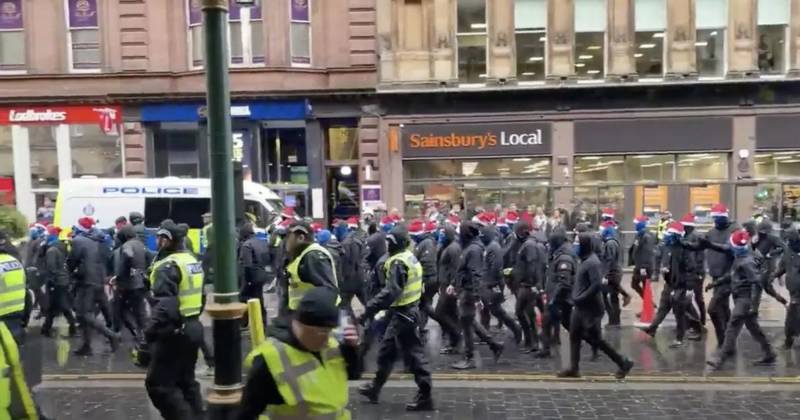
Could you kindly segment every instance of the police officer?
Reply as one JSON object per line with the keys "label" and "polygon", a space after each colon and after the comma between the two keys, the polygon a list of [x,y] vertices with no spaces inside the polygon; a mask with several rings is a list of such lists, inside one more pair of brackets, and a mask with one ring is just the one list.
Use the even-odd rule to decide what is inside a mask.
{"label": "police officer", "polygon": [[636,233],[633,245],[631,249],[631,257],[634,267],[631,284],[631,288],[641,297],[643,297],[644,284],[647,279],[651,279],[653,274],[653,268],[655,261],[655,249],[658,243],[656,236],[649,232],[647,225],[649,219],[644,215],[640,215],[634,221]]}
{"label": "police officer", "polygon": [[[238,420],[255,420],[263,414],[270,418],[316,418],[320,417],[336,419],[349,418],[347,381],[359,379],[362,367],[358,351],[358,333],[354,325],[339,326],[339,311],[337,307],[337,295],[329,288],[317,287],[307,292],[301,300],[291,319],[279,318],[267,330],[267,340],[252,351],[247,359],[252,364],[243,393]],[[337,326],[341,328],[339,342],[331,334]]]}
{"label": "police officer", "polygon": [[[131,225],[124,225],[117,234],[118,241],[121,243],[115,263],[115,308],[119,325],[123,323],[133,328],[132,331],[137,341],[141,341],[147,315],[145,306],[147,270],[150,264],[150,255]],[[129,314],[133,320],[127,319]]]}
{"label": "police officer", "polygon": [[511,271],[513,282],[517,285],[515,313],[522,327],[525,353],[530,353],[538,350],[538,335],[536,329],[536,321],[535,308],[538,300],[538,296],[543,287],[543,276],[546,265],[546,255],[535,238],[531,235],[530,226],[527,222],[521,221],[515,228],[515,237],[519,245],[515,254]]}
{"label": "police officer", "polygon": [[758,277],[756,264],[753,258],[750,243],[750,236],[744,228],[733,232],[730,237],[729,245],[713,243],[709,245],[712,249],[724,252],[728,249],[734,256],[730,286],[734,301],[734,308],[726,330],[723,344],[707,362],[708,366],[713,370],[718,370],[722,368],[725,361],[731,357],[736,351],[736,342],[743,326],[747,328],[751,335],[759,344],[763,352],[763,358],[755,362],[758,365],[769,365],[775,362],[776,356],[758,322],[758,311],[761,293],[761,283]]}
{"label": "police officer", "polygon": [[61,229],[51,225],[48,229],[48,233],[45,257],[45,270],[42,274],[46,283],[50,300],[47,315],[40,332],[44,336],[50,336],[54,318],[63,314],[69,325],[69,334],[74,335],[77,330],[76,321],[70,304],[69,291],[70,279],[66,267],[67,248],[59,239]]}
{"label": "police officer", "polygon": [[406,228],[402,226],[396,226],[387,236],[388,251],[390,256],[383,267],[386,272],[386,286],[367,303],[364,314],[358,320],[362,325],[380,311],[388,309],[388,325],[381,342],[377,360],[378,369],[372,382],[359,388],[359,393],[367,397],[370,402],[377,403],[381,389],[391,374],[398,352],[402,353],[410,371],[414,376],[418,391],[413,401],[405,406],[408,411],[433,411],[432,380],[419,331],[419,302],[421,298],[423,285],[423,268],[409,249],[410,241]]}
{"label": "police officer", "polygon": [[[75,306],[77,318],[82,332],[82,346],[73,353],[80,356],[89,356],[93,354],[91,346],[91,338],[93,330],[103,334],[109,341],[112,352],[117,350],[121,335],[110,329],[111,318],[107,316],[105,311],[108,304],[104,289],[106,277],[106,268],[108,263],[110,250],[105,246],[105,235],[93,227],[94,222],[91,218],[85,217],[80,219],[71,244],[71,250],[67,258],[66,264],[68,269],[72,274],[75,282]],[[98,309],[103,312],[106,319],[105,325],[94,315]]]}
{"label": "police officer", "polygon": [[616,328],[620,327],[621,310],[619,296],[623,297],[622,306],[626,306],[630,303],[631,298],[627,291],[624,290],[621,283],[622,279],[621,246],[618,235],[616,223],[612,220],[606,220],[601,227],[601,236],[603,241],[601,259],[604,266],[605,277],[608,281],[608,284],[604,291],[604,299],[605,307],[608,317],[608,327]]}
{"label": "police officer", "polygon": [[[733,253],[708,248],[706,252],[706,260],[709,273],[712,279],[711,283],[705,288],[706,292],[713,289],[713,294],[708,306],[708,315],[714,325],[718,348],[724,342],[726,329],[731,315],[730,305],[731,287],[731,271],[734,261]],[[727,244],[733,231],[737,230],[738,226],[729,220],[728,208],[721,202],[713,206],[710,213],[714,221],[714,227],[707,232],[705,243]]]}
{"label": "police officer", "polygon": [[656,236],[659,242],[663,241],[663,239],[666,234],[670,223],[673,221],[671,211],[665,210],[661,215],[659,222],[657,226],[657,232]]}
{"label": "police officer", "polygon": [[[22,261],[25,267],[27,287],[33,292],[35,305],[39,310],[37,315],[37,319],[42,317],[47,313],[48,300],[48,296],[44,291],[45,282],[42,274],[45,264],[45,255],[47,239],[47,231],[44,225],[37,223],[29,228],[29,240],[24,245],[22,254],[23,258]],[[25,317],[26,323],[29,318],[30,313],[33,309],[33,305],[29,303],[26,308],[28,312]]]}
{"label": "police officer", "polygon": [[[442,232],[438,254],[438,265],[437,270],[439,289],[439,296],[435,311],[442,330],[442,336],[443,346],[439,354],[454,354],[458,352],[458,348],[461,338],[459,324],[457,318],[458,311],[457,306],[457,296],[447,293],[447,288],[455,284],[457,279],[457,270],[461,255],[461,247],[456,237],[456,230],[451,226],[446,226]],[[446,344],[444,335],[448,337]]]}
{"label": "police officer", "polygon": [[535,356],[543,359],[550,357],[550,347],[559,335],[561,324],[568,330],[572,310],[571,293],[577,269],[576,257],[573,253],[572,245],[567,239],[567,233],[565,228],[559,225],[552,230],[549,240],[551,250],[547,275],[545,311],[543,312],[542,327],[543,333],[542,348]]}
{"label": "police officer", "polygon": [[[493,316],[513,332],[515,340],[518,345],[522,340],[522,330],[520,326],[505,310],[502,305],[505,299],[503,291],[503,251],[498,240],[498,233],[496,227],[489,224],[481,228],[481,232],[480,237],[485,247],[485,252],[484,263],[486,271],[480,286],[480,296],[482,304],[488,311]],[[484,326],[488,325],[489,321],[487,316],[486,322]]]}
{"label": "police officer", "polygon": [[484,248],[478,237],[479,233],[478,225],[469,221],[462,224],[460,230],[460,240],[462,247],[462,253],[458,268],[457,281],[446,290],[447,295],[458,295],[459,319],[464,341],[464,358],[459,362],[453,363],[452,368],[459,370],[472,369],[476,367],[474,360],[474,333],[483,341],[487,343],[494,355],[495,362],[498,360],[504,349],[503,344],[494,340],[476,319],[476,306],[480,304],[478,292],[485,276],[484,253]]}
{"label": "police officer", "polygon": [[[5,320],[0,320],[0,419],[28,419],[32,420],[41,418],[36,407],[26,382],[19,351],[16,341]],[[8,259],[9,255],[0,251],[0,281],[7,287],[16,287],[15,285],[19,280],[24,294],[24,275],[21,263],[16,258],[12,261]],[[0,309],[0,313],[6,311],[5,307]],[[3,231],[0,235],[6,235]]]}
{"label": "police officer", "polygon": [[664,245],[659,266],[665,283],[661,295],[656,315],[650,326],[640,328],[653,338],[659,326],[663,322],[670,310],[672,310],[677,324],[675,341],[669,346],[672,348],[677,348],[683,345],[687,325],[686,312],[686,307],[691,296],[686,295],[691,292],[688,286],[688,279],[694,274],[690,251],[682,246],[682,240],[685,233],[683,225],[679,222],[671,222],[668,227],[663,237]]}
{"label": "police officer", "polygon": [[279,298],[279,315],[281,316],[286,314],[288,310],[288,301],[287,297],[288,293],[288,274],[285,269],[288,264],[285,240],[288,228],[291,222],[288,218],[271,226],[268,239],[269,257],[272,263],[272,275],[274,275],[274,282]]}
{"label": "police officer", "polygon": [[795,226],[790,225],[785,232],[785,237],[787,244],[787,248],[783,254],[777,271],[774,273],[773,278],[778,278],[781,276],[786,275],[785,283],[790,295],[790,302],[787,308],[785,323],[785,340],[783,345],[784,349],[791,349],[794,343],[795,338],[800,332],[800,233]]}
{"label": "police officer", "polygon": [[326,249],[314,242],[314,236],[312,228],[307,222],[295,221],[290,224],[287,230],[286,243],[286,249],[289,261],[286,270],[288,274],[288,282],[287,307],[289,311],[294,311],[305,293],[314,287],[320,286],[329,288],[339,294],[338,279],[336,278],[333,258]]}
{"label": "police officer", "polygon": [[438,321],[432,306],[433,300],[438,291],[437,276],[437,263],[436,259],[437,255],[436,244],[424,221],[420,219],[415,219],[410,222],[408,227],[411,238],[414,242],[415,247],[414,252],[415,256],[422,266],[423,270],[423,293],[420,304],[420,326],[422,330],[423,338],[427,338],[427,327],[428,318],[430,317]]}
{"label": "police officer", "polygon": [[167,218],[157,232],[159,259],[153,263],[150,279],[156,304],[152,311],[145,335],[147,346],[152,356],[145,381],[147,392],[153,404],[165,419],[189,419],[202,417],[202,399],[199,385],[195,378],[195,368],[200,344],[203,339],[203,327],[199,320],[202,306],[203,276],[202,264],[183,245],[189,227],[184,224],[176,224]]}
{"label": "police officer", "polygon": [[601,323],[603,315],[602,289],[604,285],[602,264],[594,251],[593,238],[591,233],[585,232],[579,235],[578,239],[579,247],[578,254],[580,261],[572,291],[571,298],[575,305],[570,319],[570,368],[558,373],[558,377],[580,377],[579,365],[581,341],[585,340],[593,347],[597,347],[609,356],[618,366],[618,370],[615,375],[618,379],[623,379],[630,371],[635,363],[629,359],[621,355],[602,339]]}
{"label": "police officer", "polygon": [[17,250],[11,243],[9,235],[4,231],[0,230],[0,281],[2,282],[0,290],[0,321],[10,332],[16,342],[21,343],[24,337],[25,307],[26,289],[24,266],[19,259],[19,254]]}
{"label": "police officer", "polygon": [[[246,222],[239,227],[239,240],[238,257],[240,281],[240,300],[245,303],[250,299],[259,299],[262,319],[265,323],[267,319],[263,297],[263,290],[264,286],[267,282],[267,273],[265,269],[270,264],[268,247],[266,242],[256,237],[252,223]],[[245,316],[245,325],[248,318]]]}
{"label": "police officer", "polygon": [[764,218],[761,222],[756,225],[756,234],[752,244],[758,268],[759,278],[762,284],[763,290],[778,301],[781,305],[786,306],[788,302],[784,297],[777,293],[773,285],[773,273],[775,269],[776,262],[785,250],[785,243],[778,236],[773,233],[773,228],[772,223],[768,218]]}
{"label": "police officer", "polygon": [[348,232],[345,238],[341,243],[342,249],[342,275],[340,287],[342,298],[341,306],[352,313],[352,301],[355,296],[362,305],[366,304],[364,270],[364,260],[366,259],[367,251],[365,232],[359,226],[359,220],[355,217],[351,217],[346,221]]}

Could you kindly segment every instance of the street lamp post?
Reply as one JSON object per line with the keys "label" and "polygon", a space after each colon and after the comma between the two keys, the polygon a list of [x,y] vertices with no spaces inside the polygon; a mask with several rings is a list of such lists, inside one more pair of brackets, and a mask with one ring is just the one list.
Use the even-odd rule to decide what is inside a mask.
{"label": "street lamp post", "polygon": [[239,301],[235,248],[234,174],[233,174],[227,31],[228,0],[201,0],[204,17],[205,59],[210,167],[212,195],[211,201],[213,229],[211,233],[214,246],[213,265],[215,272],[213,301],[207,305],[206,310],[213,322],[213,339],[215,354],[215,378],[208,395],[210,418],[214,420],[232,419],[241,398],[242,388],[242,370],[240,319],[247,307]]}

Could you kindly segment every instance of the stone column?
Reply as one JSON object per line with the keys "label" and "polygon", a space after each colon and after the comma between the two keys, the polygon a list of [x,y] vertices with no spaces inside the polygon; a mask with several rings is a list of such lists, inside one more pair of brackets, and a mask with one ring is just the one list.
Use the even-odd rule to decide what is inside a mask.
{"label": "stone column", "polygon": [[146,138],[144,128],[140,122],[126,122],[123,124],[124,134],[125,166],[125,177],[143,177],[147,175]]}
{"label": "stone column", "polygon": [[695,4],[694,0],[667,0],[667,28],[665,41],[666,55],[666,79],[674,79],[697,78],[697,69],[695,43],[696,37]]}
{"label": "stone column", "polygon": [[[731,165],[732,180],[736,181],[753,179],[754,173],[754,157],[756,146],[756,116],[738,116],[733,118],[733,136],[732,143],[733,149]],[[736,200],[736,219],[741,222],[747,220],[752,215],[756,186],[737,186],[735,194]],[[739,150],[748,150],[748,157],[745,159],[740,159]]]}
{"label": "stone column", "polygon": [[516,78],[516,59],[514,39],[515,35],[514,14],[514,0],[496,0],[487,4],[488,14],[487,19],[489,32],[488,75],[487,84],[504,84]]}
{"label": "stone column", "polygon": [[634,5],[634,0],[608,0],[608,20],[607,24],[608,38],[608,62],[607,79],[614,81],[635,81],[637,77],[635,62],[633,55],[635,50]]}
{"label": "stone column", "polygon": [[440,84],[457,85],[458,79],[454,51],[456,20],[455,16],[456,10],[453,0],[433,0],[433,15],[431,20],[433,24],[432,57],[433,79]]}
{"label": "stone column", "polygon": [[575,80],[574,61],[574,0],[548,0],[547,11],[548,16],[547,25],[548,30],[547,41],[546,79],[548,83],[559,83],[569,80]]}
{"label": "stone column", "polygon": [[794,77],[800,77],[800,0],[791,0],[790,22],[789,25],[790,29],[788,41],[789,43],[789,54],[787,58],[789,63],[789,76]]}
{"label": "stone column", "polygon": [[379,84],[389,84],[395,81],[396,77],[395,66],[395,54],[394,49],[397,43],[396,30],[396,9],[394,0],[376,0],[376,21],[377,43],[378,52],[380,60],[379,65]]}
{"label": "stone column", "polygon": [[552,175],[552,182],[554,189],[553,199],[556,206],[563,205],[568,207],[573,197],[574,164],[574,123],[571,121],[560,121],[552,123],[552,166],[553,170]]}
{"label": "stone column", "polygon": [[728,78],[758,77],[758,53],[757,30],[757,0],[729,0],[728,12],[727,48],[728,58]]}

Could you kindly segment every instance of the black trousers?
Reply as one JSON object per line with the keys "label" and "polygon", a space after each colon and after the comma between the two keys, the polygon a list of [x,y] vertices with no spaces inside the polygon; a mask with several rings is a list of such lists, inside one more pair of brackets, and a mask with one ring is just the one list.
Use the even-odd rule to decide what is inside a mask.
{"label": "black trousers", "polygon": [[717,347],[721,347],[725,339],[725,332],[731,317],[730,300],[731,292],[730,279],[728,279],[728,283],[720,285],[714,288],[712,297],[708,306],[708,314],[714,327],[717,340]]}
{"label": "black trousers", "polygon": [[505,299],[501,286],[490,287],[487,285],[482,285],[480,296],[484,307],[480,314],[481,320],[481,325],[488,330],[490,321],[490,316],[493,316],[513,332],[515,336],[521,336],[522,330],[520,326],[505,310],[502,305]]}
{"label": "black trousers", "polygon": [[698,275],[695,285],[693,289],[694,295],[694,300],[698,310],[699,314],[699,322],[703,327],[706,323],[707,317],[707,313],[705,301],[704,296],[704,287],[703,282],[705,275]]}
{"label": "black trousers", "polygon": [[579,372],[580,350],[582,340],[586,342],[602,351],[621,368],[622,368],[625,361],[624,357],[603,340],[601,328],[602,314],[597,315],[583,311],[576,307],[571,314],[570,327],[570,371]]}
{"label": "black trousers", "polygon": [[721,362],[730,357],[735,353],[736,347],[736,342],[743,327],[746,327],[752,337],[759,345],[765,355],[769,355],[773,354],[772,348],[758,322],[758,313],[751,310],[752,306],[751,298],[747,296],[748,297],[734,298],[734,308],[728,325],[725,332],[725,337],[722,346],[719,350],[718,358]]}
{"label": "black trousers", "polygon": [[447,336],[449,347],[457,347],[461,339],[460,330],[458,319],[458,314],[457,297],[453,295],[447,295],[445,287],[440,287],[438,300],[435,311],[436,319],[439,323],[442,330],[442,341],[444,342],[445,336]]}
{"label": "black trousers", "polygon": [[785,323],[785,333],[786,343],[791,346],[793,344],[795,336],[800,335],[800,299],[793,297],[787,307],[787,311]]}
{"label": "black trousers", "polygon": [[646,275],[642,275],[641,271],[643,269],[639,267],[635,267],[632,276],[631,284],[631,288],[641,297],[643,297],[644,285],[646,279],[652,279],[652,274],[651,270],[645,268]]}
{"label": "black trousers", "polygon": [[561,326],[568,330],[570,329],[572,306],[568,300],[571,291],[565,288],[561,288],[552,295],[552,300],[547,302],[546,309],[543,314],[542,321],[542,327],[543,333],[542,346],[544,351],[549,351],[551,347],[559,336]]}
{"label": "black trousers", "polygon": [[[266,315],[266,311],[263,296],[263,291],[264,283],[254,283],[250,282],[243,285],[240,291],[240,301],[245,303],[251,299],[258,299],[260,303],[262,322],[266,325],[267,320]],[[243,317],[243,325],[249,325],[249,317]]]}
{"label": "black trousers", "polygon": [[420,313],[420,327],[425,335],[429,318],[433,319],[439,323],[438,317],[433,307],[433,301],[438,291],[438,285],[435,278],[433,279],[427,279],[423,278],[423,291],[419,305]]}
{"label": "black trousers", "polygon": [[687,320],[686,316],[687,304],[686,290],[682,289],[674,289],[669,284],[665,284],[661,294],[656,314],[649,328],[655,331],[665,319],[669,312],[672,311],[676,320],[676,340],[681,341],[684,339],[687,325]]}
{"label": "black trousers", "polygon": [[538,295],[534,293],[531,287],[522,285],[517,290],[515,309],[515,313],[522,329],[524,344],[527,347],[535,347],[538,343],[539,339],[536,328],[536,317],[535,308],[537,304]]}
{"label": "black trousers", "polygon": [[145,326],[147,314],[145,301],[147,292],[143,287],[139,289],[116,289],[113,308],[114,310],[114,330],[120,332],[123,327],[127,327],[137,341],[143,340],[143,331]]}
{"label": "black trousers", "polygon": [[109,339],[115,334],[110,328],[96,317],[97,311],[103,311],[102,308],[108,309],[108,301],[102,286],[96,285],[81,285],[76,288],[75,306],[77,318],[82,332],[82,348],[90,348],[92,331],[97,331]]}
{"label": "black trousers", "polygon": [[71,329],[75,328],[76,320],[72,312],[69,296],[69,291],[67,286],[53,286],[49,288],[49,305],[46,317],[42,327],[42,331],[49,332],[52,328],[53,322],[55,317],[63,315],[69,324]]}
{"label": "black trousers", "polygon": [[459,319],[463,334],[465,355],[468,360],[474,358],[474,335],[477,335],[480,340],[489,344],[490,348],[495,349],[501,345],[495,341],[481,324],[476,321],[476,312],[477,314],[476,304],[479,300],[470,292],[462,292],[458,299],[459,313]]}
{"label": "black trousers", "polygon": [[614,325],[620,325],[621,309],[619,295],[628,296],[628,293],[623,289],[621,284],[622,278],[622,273],[612,272],[607,274],[608,283],[604,290],[603,298],[606,310],[609,320],[609,324]]}
{"label": "black trousers", "polygon": [[373,383],[374,390],[379,391],[388,379],[399,354],[402,354],[408,368],[412,374],[421,394],[429,396],[432,389],[432,379],[419,331],[419,313],[418,308],[408,308],[397,311],[390,311],[387,328],[382,337],[377,358],[377,371]]}
{"label": "black trousers", "polygon": [[152,357],[145,380],[145,384],[148,395],[153,404],[157,408],[164,419],[175,420],[186,420],[203,418],[202,399],[199,383],[195,380],[195,367],[197,360],[199,346],[203,339],[203,328],[196,317],[186,322],[182,333],[172,334],[161,338],[157,341],[149,344]]}

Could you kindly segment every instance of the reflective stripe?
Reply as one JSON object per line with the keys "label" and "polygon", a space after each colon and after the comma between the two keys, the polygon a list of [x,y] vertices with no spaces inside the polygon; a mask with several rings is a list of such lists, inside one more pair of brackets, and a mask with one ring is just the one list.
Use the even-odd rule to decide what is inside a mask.
{"label": "reflective stripe", "polygon": [[405,265],[408,277],[407,281],[400,296],[392,303],[392,307],[406,306],[415,303],[421,299],[423,281],[422,283],[423,270],[421,265],[411,251],[406,250],[391,257],[385,262],[384,269],[388,278],[391,267],[394,262],[399,261]]}
{"label": "reflective stripe", "polygon": [[[333,275],[336,286],[338,289],[338,279],[336,276],[336,272],[334,260],[328,250],[313,242],[305,248],[297,257],[290,262],[286,269],[289,274],[288,301],[288,308],[291,310],[296,310],[300,301],[308,291],[315,287],[312,283],[306,282],[300,278],[299,271],[299,267],[302,260],[307,254],[313,251],[317,251],[321,252],[327,257],[330,262]],[[337,299],[337,304],[340,302]]]}
{"label": "reflective stripe", "polygon": [[155,286],[157,272],[161,265],[171,262],[175,263],[178,268],[181,275],[179,286],[179,309],[182,316],[187,317],[195,316],[201,314],[202,303],[203,281],[203,271],[201,265],[192,254],[185,252],[179,252],[172,254],[153,264],[150,280],[151,284]]}
{"label": "reflective stripe", "polygon": [[0,316],[23,312],[25,308],[26,287],[25,274],[22,263],[11,255],[7,254],[0,254]]}
{"label": "reflective stripe", "polygon": [[309,409],[304,397],[298,380],[300,376],[312,372],[316,369],[316,362],[312,360],[297,366],[293,366],[290,360],[284,344],[283,343],[273,339],[272,342],[276,348],[283,367],[283,371],[280,376],[283,382],[289,386],[294,394],[297,405],[298,415],[302,418],[306,418],[309,413]]}

